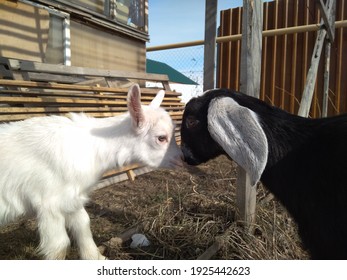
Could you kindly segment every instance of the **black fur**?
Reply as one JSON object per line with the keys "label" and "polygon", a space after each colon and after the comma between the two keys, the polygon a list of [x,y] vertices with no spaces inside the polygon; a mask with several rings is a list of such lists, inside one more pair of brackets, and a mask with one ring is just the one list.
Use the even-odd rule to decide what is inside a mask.
{"label": "black fur", "polygon": [[[209,104],[212,99],[226,96],[232,98],[242,106],[249,108],[256,113],[267,138],[269,148],[268,161],[261,178],[262,183],[275,195],[293,216],[298,225],[301,238],[305,246],[309,251],[313,259],[347,259],[347,185],[346,181],[347,169],[347,115],[342,115],[330,118],[314,119],[302,118],[285,112],[262,101],[234,91],[223,89],[217,89],[208,92],[203,96],[191,100],[187,105],[184,113],[181,131],[182,143],[182,148],[186,161],[190,164],[199,164],[224,153],[223,149],[211,138],[207,128],[207,115]],[[191,121],[195,121],[195,127],[190,127]]]}

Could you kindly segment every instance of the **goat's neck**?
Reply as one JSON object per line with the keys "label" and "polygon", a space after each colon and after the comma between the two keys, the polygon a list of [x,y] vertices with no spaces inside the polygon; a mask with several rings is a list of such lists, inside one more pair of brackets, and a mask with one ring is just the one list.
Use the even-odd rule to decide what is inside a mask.
{"label": "goat's neck", "polygon": [[311,137],[313,132],[315,129],[315,123],[310,121],[304,121],[300,117],[293,116],[293,118],[285,118],[287,119],[276,118],[272,120],[267,118],[267,124],[263,123],[263,127],[266,133],[268,139],[269,148],[268,167],[273,165],[280,161],[293,151],[300,147],[304,143]]}

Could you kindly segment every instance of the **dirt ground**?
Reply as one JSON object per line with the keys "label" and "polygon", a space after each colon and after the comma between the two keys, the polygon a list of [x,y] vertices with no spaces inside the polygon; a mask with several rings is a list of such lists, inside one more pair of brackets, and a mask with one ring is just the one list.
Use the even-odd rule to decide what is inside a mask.
{"label": "dirt ground", "polygon": [[[199,166],[175,171],[167,170],[160,170],[138,176],[134,182],[127,181],[97,190],[92,194],[90,203],[86,207],[90,215],[92,232],[97,245],[102,247],[106,256],[110,259],[196,259],[217,241],[220,249],[209,258],[214,259],[307,259],[308,255],[302,248],[297,235],[296,227],[291,218],[285,210],[266,190],[263,186],[258,185],[257,206],[257,218],[252,232],[245,231],[235,219],[235,191],[236,171],[235,164],[225,157],[221,157]],[[0,259],[41,259],[34,251],[39,241],[35,220],[23,220],[0,228]],[[130,240],[120,245],[108,241],[135,226],[139,227],[138,233],[144,233],[151,243],[149,247],[130,249]],[[79,259],[73,243],[67,259]]]}

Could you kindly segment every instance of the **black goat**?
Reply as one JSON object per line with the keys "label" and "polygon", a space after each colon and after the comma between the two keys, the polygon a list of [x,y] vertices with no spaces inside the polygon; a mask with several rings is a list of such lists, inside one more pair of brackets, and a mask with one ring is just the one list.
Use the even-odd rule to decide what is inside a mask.
{"label": "black goat", "polygon": [[298,225],[300,235],[304,245],[314,259],[347,259],[347,114],[329,118],[313,119],[304,118],[290,114],[278,108],[271,106],[260,100],[234,91],[223,89],[214,89],[188,102],[184,113],[181,131],[182,147],[186,163],[196,165],[222,154],[227,154],[248,172],[253,183],[256,184],[259,180],[276,196],[292,215]]}

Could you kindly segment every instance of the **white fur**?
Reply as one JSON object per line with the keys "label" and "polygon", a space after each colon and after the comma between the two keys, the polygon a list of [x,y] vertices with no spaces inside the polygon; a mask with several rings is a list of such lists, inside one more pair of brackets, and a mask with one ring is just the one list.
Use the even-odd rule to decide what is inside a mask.
{"label": "white fur", "polygon": [[119,167],[133,163],[140,163],[155,167],[174,167],[181,164],[181,152],[177,145],[173,136],[174,126],[168,113],[159,106],[163,97],[162,93],[158,95],[150,106],[141,106],[140,99],[140,88],[136,85],[129,90],[128,97],[128,108],[130,112],[120,116],[99,119],[87,117],[83,114],[71,114],[70,117],[54,116],[33,118],[28,120],[0,125],[0,225],[13,221],[17,218],[31,214],[37,217],[40,236],[39,252],[47,259],[64,259],[70,243],[66,228],[71,232],[79,248],[81,259],[104,259],[93,240],[89,224],[89,217],[83,206],[88,200],[88,195],[95,184],[106,170]]}

